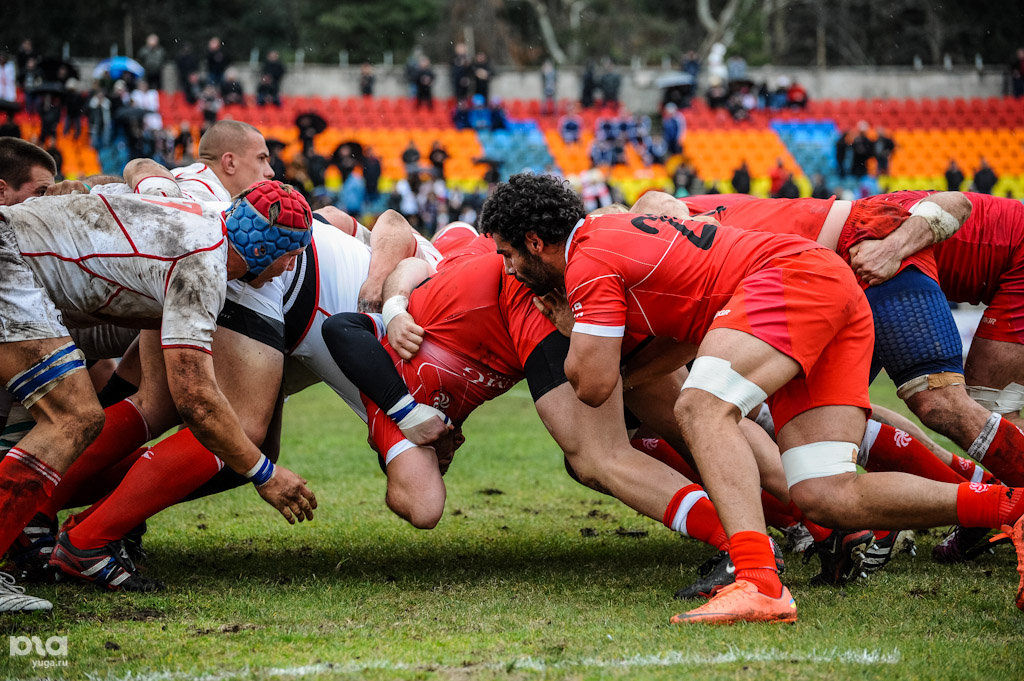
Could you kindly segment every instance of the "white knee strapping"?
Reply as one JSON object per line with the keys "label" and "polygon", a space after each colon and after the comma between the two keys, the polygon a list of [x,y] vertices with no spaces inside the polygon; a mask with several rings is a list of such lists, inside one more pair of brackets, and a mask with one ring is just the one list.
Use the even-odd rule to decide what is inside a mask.
{"label": "white knee strapping", "polygon": [[774,422],[770,410],[766,404],[762,404],[754,420],[754,421],[772,437],[776,437]]}
{"label": "white knee strapping", "polygon": [[965,385],[964,374],[953,372],[941,372],[917,377],[906,382],[899,386],[897,390],[897,394],[900,399],[905,401],[913,395],[926,390],[941,388],[953,385]]}
{"label": "white knee strapping", "polygon": [[766,392],[731,368],[731,363],[723,359],[710,356],[701,356],[695,360],[682,389],[693,388],[705,391],[724,401],[737,406],[742,418],[767,398]]}
{"label": "white knee strapping", "polygon": [[1019,412],[1024,406],[1024,386],[1017,383],[1011,383],[1001,390],[983,386],[966,386],[967,394],[987,410],[1003,414]]}
{"label": "white knee strapping", "polygon": [[910,214],[925,219],[933,234],[934,243],[938,243],[950,237],[960,229],[961,223],[955,217],[936,203],[932,201],[923,200],[919,202],[910,209]]}
{"label": "white knee strapping", "polygon": [[813,443],[792,448],[782,453],[782,461],[789,488],[802,481],[815,478],[828,477],[843,473],[856,472],[856,463],[859,447],[849,442],[825,441]]}

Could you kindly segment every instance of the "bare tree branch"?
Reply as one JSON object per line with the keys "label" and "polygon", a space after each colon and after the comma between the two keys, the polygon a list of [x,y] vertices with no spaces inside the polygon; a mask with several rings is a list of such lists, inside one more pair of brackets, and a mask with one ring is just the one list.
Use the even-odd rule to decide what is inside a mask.
{"label": "bare tree branch", "polygon": [[546,47],[554,62],[559,65],[564,64],[567,60],[566,54],[559,45],[548,11],[546,4],[541,0],[526,0],[536,13],[542,36]]}

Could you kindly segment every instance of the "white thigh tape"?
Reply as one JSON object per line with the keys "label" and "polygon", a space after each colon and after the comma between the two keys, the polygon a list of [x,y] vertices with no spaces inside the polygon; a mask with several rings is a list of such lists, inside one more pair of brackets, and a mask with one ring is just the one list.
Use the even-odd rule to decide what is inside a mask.
{"label": "white thigh tape", "polygon": [[731,363],[723,359],[710,356],[701,356],[696,359],[682,389],[695,388],[708,392],[724,401],[737,406],[742,418],[767,398],[766,392],[731,368]]}
{"label": "white thigh tape", "polygon": [[828,477],[843,473],[856,472],[856,462],[859,450],[857,446],[849,442],[830,441],[812,443],[792,448],[782,453],[782,461],[788,486],[791,487],[802,481],[815,478]]}
{"label": "white thigh tape", "polygon": [[1003,414],[1019,412],[1024,406],[1024,386],[1017,383],[1011,383],[1002,390],[983,386],[972,386],[968,385],[966,389],[969,396],[977,402],[987,410]]}

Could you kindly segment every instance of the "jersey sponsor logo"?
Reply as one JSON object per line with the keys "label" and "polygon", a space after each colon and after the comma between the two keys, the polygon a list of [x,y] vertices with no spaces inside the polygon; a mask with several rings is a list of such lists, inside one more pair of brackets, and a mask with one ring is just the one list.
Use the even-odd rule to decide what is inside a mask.
{"label": "jersey sponsor logo", "polygon": [[906,447],[910,444],[911,440],[911,436],[907,433],[899,429],[895,429],[894,436],[894,442],[898,447],[902,448]]}
{"label": "jersey sponsor logo", "polygon": [[504,391],[509,389],[513,386],[515,382],[505,375],[497,374],[486,374],[478,369],[473,367],[464,367],[463,372],[463,377],[471,383]]}
{"label": "jersey sponsor logo", "polygon": [[731,313],[731,309],[724,309],[715,313],[714,318],[725,316]]}
{"label": "jersey sponsor logo", "polygon": [[[659,230],[654,224],[659,223],[667,224],[679,232],[692,244],[702,250],[710,249],[717,231],[717,225],[705,222],[681,221],[668,216],[638,215],[631,220],[631,224],[640,231],[649,234],[658,234]],[[699,235],[688,226],[701,226]]]}
{"label": "jersey sponsor logo", "polygon": [[434,408],[444,411],[451,405],[451,397],[446,392],[441,389],[436,389],[430,394],[431,404]]}

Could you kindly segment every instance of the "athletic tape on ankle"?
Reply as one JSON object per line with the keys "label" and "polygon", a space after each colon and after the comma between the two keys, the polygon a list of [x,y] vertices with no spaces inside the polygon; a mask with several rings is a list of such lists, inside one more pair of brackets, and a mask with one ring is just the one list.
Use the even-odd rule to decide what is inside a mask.
{"label": "athletic tape on ankle", "polygon": [[933,235],[934,244],[940,242],[956,233],[960,227],[960,222],[951,214],[933,201],[924,200],[913,206],[909,211],[912,216],[920,217],[926,220]]}
{"label": "athletic tape on ankle", "polygon": [[859,448],[850,442],[832,441],[822,441],[791,448],[782,453],[782,461],[787,481],[789,487],[805,480],[832,476],[844,473],[856,472],[856,462]]}
{"label": "athletic tape on ankle", "polygon": [[70,373],[85,369],[85,357],[73,342],[69,342],[49,354],[34,365],[12,378],[6,388],[27,410],[48,393]]}
{"label": "athletic tape on ankle", "polygon": [[765,391],[732,369],[729,361],[717,357],[701,356],[695,360],[682,389],[695,388],[707,392],[724,401],[737,406],[741,417],[745,416],[768,397]]}
{"label": "athletic tape on ankle", "polygon": [[408,298],[402,295],[395,295],[384,302],[381,313],[385,330],[392,320],[399,315],[407,312]]}
{"label": "athletic tape on ankle", "polygon": [[966,389],[969,396],[989,411],[1005,414],[1020,412],[1024,405],[1024,386],[1017,383],[1011,383],[1002,389],[980,386],[972,386],[968,385]]}
{"label": "athletic tape on ankle", "polygon": [[270,480],[274,473],[275,467],[273,463],[265,455],[261,454],[258,462],[243,475],[248,479],[256,486],[261,486]]}

